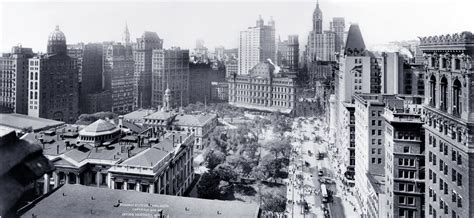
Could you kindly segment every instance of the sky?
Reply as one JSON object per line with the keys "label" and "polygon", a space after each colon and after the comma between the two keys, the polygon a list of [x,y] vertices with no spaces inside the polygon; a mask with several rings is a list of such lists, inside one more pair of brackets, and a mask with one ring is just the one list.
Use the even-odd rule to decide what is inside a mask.
{"label": "sky", "polygon": [[[130,31],[132,41],[141,36],[144,31],[154,31],[163,39],[165,48],[176,46],[189,49],[194,48],[196,39],[204,39],[206,47],[211,49],[221,45],[227,48],[238,48],[239,32],[254,25],[259,15],[267,22],[272,16],[276,23],[276,35],[284,39],[289,35],[299,34],[300,44],[304,43],[312,26],[312,15],[316,5],[316,0],[259,0],[255,1],[245,0],[218,0],[138,1],[115,1],[111,0],[91,1],[64,0],[60,1],[33,0],[0,0],[0,44],[1,52],[9,52],[12,46],[20,44],[24,47],[30,47],[36,52],[45,52],[48,36],[57,24],[66,36],[67,44],[109,41],[121,41],[126,22]],[[368,46],[386,43],[392,41],[413,40],[420,36],[436,35],[466,31],[474,31],[473,0],[320,0],[319,4],[323,14],[323,29],[328,29],[330,20],[334,17],[345,17],[347,30],[352,22],[359,24],[365,42]]]}

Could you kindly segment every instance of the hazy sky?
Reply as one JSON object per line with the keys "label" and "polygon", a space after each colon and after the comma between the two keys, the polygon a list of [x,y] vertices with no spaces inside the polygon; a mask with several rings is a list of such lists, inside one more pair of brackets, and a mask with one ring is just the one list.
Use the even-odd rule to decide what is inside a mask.
{"label": "hazy sky", "polygon": [[[301,41],[305,42],[308,32],[312,27],[312,14],[316,5],[316,0],[282,0],[238,1],[234,0],[208,1],[184,0],[176,1],[99,1],[4,1],[0,1],[0,41],[2,52],[9,51],[11,47],[20,43],[25,47],[32,47],[34,51],[46,51],[47,36],[58,25],[65,34],[68,44],[84,42],[120,41],[127,21],[133,42],[145,31],[155,31],[164,41],[164,47],[179,46],[183,48],[194,48],[196,38],[203,38],[208,49],[220,45],[230,48],[238,46],[239,31],[255,25],[255,21],[260,13],[266,22],[272,16],[276,23],[276,34],[283,39],[290,34],[298,34]],[[320,7],[323,12],[323,27],[327,30],[332,17],[345,17],[347,29],[350,23],[359,23],[366,45],[377,44],[397,40],[409,40],[421,36],[469,31],[474,31],[474,0],[319,0]]]}

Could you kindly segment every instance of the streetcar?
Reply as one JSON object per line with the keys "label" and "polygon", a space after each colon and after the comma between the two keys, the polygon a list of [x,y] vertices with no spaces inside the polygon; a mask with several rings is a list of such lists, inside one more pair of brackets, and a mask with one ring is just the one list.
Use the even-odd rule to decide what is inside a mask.
{"label": "streetcar", "polygon": [[327,188],[325,184],[321,184],[321,194],[323,203],[327,203],[329,200],[328,192]]}

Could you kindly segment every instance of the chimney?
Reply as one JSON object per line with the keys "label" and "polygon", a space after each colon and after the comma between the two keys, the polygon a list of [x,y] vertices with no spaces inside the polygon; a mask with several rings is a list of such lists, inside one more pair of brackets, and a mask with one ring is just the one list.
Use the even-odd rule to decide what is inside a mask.
{"label": "chimney", "polygon": [[174,148],[175,140],[175,135],[173,133],[172,138],[172,142],[173,140],[172,144]]}
{"label": "chimney", "polygon": [[119,128],[122,128],[123,124],[123,121],[124,117],[125,116],[121,115],[117,118],[119,118]]}

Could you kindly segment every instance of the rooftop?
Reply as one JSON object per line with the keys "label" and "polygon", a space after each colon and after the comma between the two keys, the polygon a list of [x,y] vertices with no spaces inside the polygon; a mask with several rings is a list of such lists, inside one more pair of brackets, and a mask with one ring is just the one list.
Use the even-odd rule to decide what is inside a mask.
{"label": "rooftop", "polygon": [[142,110],[137,110],[130,113],[124,115],[124,120],[140,120],[149,115],[154,113],[156,111],[152,110],[148,110],[140,109]]}
{"label": "rooftop", "polygon": [[[133,157],[128,159],[121,163],[121,165],[129,165],[146,167],[150,167],[154,166],[169,154],[175,152],[175,150],[180,143],[180,139],[185,140],[188,136],[187,134],[179,133],[169,133],[165,135],[163,140],[159,141],[159,143],[152,146],[152,147],[145,150]],[[173,143],[173,134],[174,136],[175,143]]]}
{"label": "rooftop", "polygon": [[175,117],[175,121],[177,125],[184,126],[203,126],[212,119],[216,118],[217,115],[213,114],[199,114],[195,115],[183,114]]}
{"label": "rooftop", "polygon": [[31,217],[35,216],[44,217],[87,217],[91,216],[104,217],[141,216],[151,217],[159,214],[161,210],[165,217],[224,217],[228,218],[237,217],[245,218],[249,217],[258,217],[259,213],[259,205],[234,201],[207,200],[203,199],[164,195],[153,194],[134,191],[120,190],[116,190],[78,185],[74,185],[66,184],[41,200],[30,205],[18,212],[21,217]]}
{"label": "rooftop", "polygon": [[64,123],[65,122],[53,120],[41,118],[38,118],[21,114],[11,113],[6,114],[4,113],[0,113],[0,126],[3,126],[13,128],[17,130],[20,130],[31,127],[34,132],[49,128],[63,125]]}
{"label": "rooftop", "polygon": [[366,49],[366,47],[360,30],[358,25],[356,24],[352,24],[349,29],[346,42],[345,51],[345,55],[352,56],[360,56]]}
{"label": "rooftop", "polygon": [[175,113],[176,112],[170,111],[158,111],[154,113],[145,117],[147,119],[151,119],[166,120],[172,117]]}

